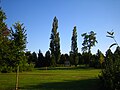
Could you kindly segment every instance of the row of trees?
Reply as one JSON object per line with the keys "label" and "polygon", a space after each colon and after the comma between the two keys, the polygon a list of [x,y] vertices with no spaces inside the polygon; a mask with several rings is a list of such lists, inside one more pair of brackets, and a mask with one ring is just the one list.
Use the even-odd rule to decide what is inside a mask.
{"label": "row of trees", "polygon": [[27,51],[25,54],[27,58],[27,63],[30,64],[34,64],[34,67],[38,68],[41,67],[46,67],[51,66],[51,62],[50,59],[51,61],[50,51],[47,51],[44,57],[43,53],[39,50],[39,51],[38,55],[36,52],[31,53],[30,51]]}
{"label": "row of trees", "polygon": [[[89,58],[89,54],[88,53],[84,53],[80,54],[82,53],[78,53],[76,54],[77,58],[75,62],[74,57],[75,56],[71,56],[74,54],[61,54],[59,62],[55,65],[58,66],[65,66],[65,62],[68,61],[70,62],[70,65],[69,66],[73,65],[77,66],[75,65],[81,65],[85,64],[87,66],[89,65],[91,67],[100,68],[102,63],[104,62],[104,56],[100,50],[98,50],[97,54],[94,55],[90,54],[90,60],[87,58]],[[43,54],[39,49],[39,53],[38,54],[34,52],[32,53],[29,51],[28,50],[25,54],[28,60],[28,62],[27,60],[28,64],[34,64],[35,67],[46,67],[53,66],[53,61],[51,57],[50,51],[48,51],[45,53],[45,57]]]}
{"label": "row of trees", "polygon": [[[118,46],[113,54],[112,51],[109,49],[107,50],[105,55],[99,50],[98,49],[97,53],[92,55],[90,52],[90,54],[86,52],[81,53],[77,53],[76,55],[77,57],[76,61],[72,58],[75,58],[70,54],[61,54],[59,62],[55,65],[57,66],[65,66],[65,61],[69,61],[70,63],[70,65],[86,65],[87,67],[90,66],[88,67],[100,68],[104,68],[105,66],[105,61],[107,57],[107,56],[111,55],[111,54],[107,52],[111,52],[113,56],[117,53],[115,52],[120,52]],[[34,52],[32,53],[29,51],[25,53],[26,56],[28,60],[28,62],[27,60],[28,64],[32,64],[31,63],[35,65],[35,67],[46,67],[46,66],[48,67],[53,65],[53,62],[51,56],[50,51],[48,51],[45,53],[45,57],[43,54],[39,49],[39,53],[38,54]],[[116,58],[115,56],[114,58]]]}
{"label": "row of trees", "polygon": [[[78,66],[76,65],[80,64],[80,62],[81,56],[85,56],[86,57],[85,55],[90,56],[91,54],[91,47],[95,45],[96,39],[95,35],[97,35],[92,31],[88,34],[86,33],[82,34],[82,37],[84,37],[83,48],[82,47],[83,53],[83,55],[81,55],[82,54],[78,53],[77,40],[77,32],[76,25],[73,29],[73,32],[71,40],[71,50],[69,55],[65,54],[65,55],[62,54],[61,56],[60,47],[60,41],[59,32],[57,31],[58,27],[58,20],[55,16],[53,20],[51,35],[50,40],[50,47],[48,51],[46,52],[45,57],[43,55],[40,50],[38,54],[38,56],[34,51],[33,53],[27,52],[25,51],[27,42],[27,36],[26,31],[24,25],[18,22],[14,24],[13,25],[9,30],[6,23],[5,24],[6,16],[2,9],[0,9],[0,48],[0,71],[5,72],[11,71],[15,71],[17,66],[19,66],[21,71],[28,69],[28,67],[35,67],[52,66],[56,66],[59,64],[64,64],[65,61],[69,61],[72,65]],[[88,57],[89,60],[84,60],[84,63],[88,64],[89,61],[90,63],[90,58],[92,57]],[[66,59],[62,58],[65,56]],[[87,55],[88,54],[90,55]]]}
{"label": "row of trees", "polygon": [[[51,33],[50,41],[50,45],[51,61],[51,65],[54,66],[55,66],[61,62],[61,58],[60,45],[60,41],[59,32],[57,31],[58,27],[58,19],[55,17],[54,17],[52,26],[53,26]],[[90,58],[91,54],[91,48],[97,43],[96,36],[96,32],[95,34],[92,30],[91,32],[87,34],[88,33],[84,33],[80,36],[82,36],[84,40],[82,44],[83,45],[82,50],[85,55],[86,53],[90,55],[87,55],[90,57],[86,59],[90,60],[91,56]],[[77,30],[76,26],[74,26],[73,31],[72,37],[71,40],[71,49],[70,54],[69,58],[70,56],[69,60],[71,64],[77,66],[79,62],[80,54],[78,53],[77,40]]]}
{"label": "row of trees", "polygon": [[[22,23],[21,25],[19,22],[14,24],[10,29],[8,29],[6,23],[5,25],[6,16],[4,12],[0,9],[0,47],[0,71],[5,71],[7,67],[8,68],[12,70],[15,71],[15,67],[18,65],[22,68],[27,67],[27,66],[34,67],[52,66],[56,66],[62,64],[64,64],[65,61],[69,61],[70,63],[70,65],[74,65],[76,66],[80,64],[86,64],[86,66],[96,67],[99,68],[104,63],[104,59],[105,57],[99,49],[96,55],[92,55],[91,50],[91,49],[97,42],[96,37],[96,33],[95,33],[92,31],[88,33],[84,33],[81,35],[83,38],[84,39],[82,45],[83,45],[82,50],[83,51],[81,55],[81,53],[78,53],[77,40],[77,30],[76,25],[73,29],[73,31],[71,41],[71,52],[70,50],[69,54],[61,54],[60,49],[60,41],[59,32],[57,31],[58,27],[58,20],[55,16],[53,20],[51,33],[50,40],[50,47],[49,49],[44,56],[40,50],[39,49],[39,53],[37,55],[35,52],[31,53],[30,51],[25,51],[27,41],[27,37],[25,28]],[[13,69],[14,67],[14,70]]]}

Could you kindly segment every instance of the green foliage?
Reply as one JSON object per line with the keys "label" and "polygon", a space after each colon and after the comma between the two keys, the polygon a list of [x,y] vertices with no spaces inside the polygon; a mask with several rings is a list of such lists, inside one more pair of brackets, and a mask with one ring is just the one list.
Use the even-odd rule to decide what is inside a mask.
{"label": "green foliage", "polygon": [[105,58],[103,54],[100,50],[98,50],[96,56],[97,57],[95,61],[95,68],[100,68],[104,67],[104,60]]}
{"label": "green foliage", "polygon": [[16,66],[21,66],[20,69],[20,71],[25,71],[25,67],[27,67],[25,65],[27,64],[27,60],[24,52],[25,50],[27,41],[26,40],[27,37],[26,34],[27,36],[25,28],[23,25],[24,24],[21,24],[18,22],[14,24],[12,29],[12,26],[11,29],[11,34],[12,48],[14,49],[11,50],[13,54],[13,59],[15,67]]}
{"label": "green foliage", "polygon": [[60,58],[60,64],[64,64],[64,63],[66,60],[66,58],[64,54],[62,54]]}
{"label": "green foliage", "polygon": [[46,67],[50,66],[50,51],[48,50],[45,54],[45,66],[48,66]]}
{"label": "green foliage", "polygon": [[115,90],[114,87],[114,83],[113,85],[114,81],[113,83],[114,74],[113,76],[114,71],[113,64],[113,55],[110,49],[106,52],[105,64],[105,68],[102,70],[102,74],[101,74],[100,78],[102,81],[103,84],[104,82],[104,86],[106,89],[104,90],[108,89],[106,90]]}
{"label": "green foliage", "polygon": [[76,53],[78,53],[77,42],[77,32],[76,25],[73,30],[73,32],[71,40],[72,41],[71,46],[71,52]]}
{"label": "green foliage", "polygon": [[0,48],[1,46],[0,51],[0,67],[1,67],[0,71],[3,72],[11,72],[16,71],[16,67],[17,65],[21,65],[23,69],[24,67],[23,63],[24,64],[27,63],[26,57],[24,51],[26,47],[26,31],[24,26],[23,28],[23,24],[18,23],[20,22],[14,24],[13,27],[12,26],[10,30],[8,29],[6,24],[5,24],[4,20],[6,20],[6,16],[2,9],[0,9]]}
{"label": "green foliage", "polygon": [[90,57],[93,55],[86,52],[83,52],[82,55],[82,59],[84,63],[84,65],[85,63],[87,68],[90,63]]}
{"label": "green foliage", "polygon": [[38,59],[36,63],[36,67],[43,67],[44,65],[44,60],[45,60],[43,55],[41,51],[42,50],[39,50],[38,57]]}
{"label": "green foliage", "polygon": [[62,65],[65,66],[65,61],[71,61],[69,60],[70,58],[68,54],[62,54],[60,60],[61,67]]}
{"label": "green foliage", "polygon": [[83,52],[87,52],[87,50],[90,54],[91,53],[91,49],[94,45],[95,46],[96,43],[98,43],[96,39],[96,32],[95,34],[92,30],[89,34],[85,33],[84,32],[81,36],[85,39],[84,40],[82,44],[83,45],[82,50]]}
{"label": "green foliage", "polygon": [[97,56],[95,54],[90,56],[89,67],[93,67],[97,68],[96,65],[97,67],[96,59],[97,61]]}
{"label": "green foliage", "polygon": [[84,59],[83,61],[82,54],[80,53],[78,53],[79,62],[77,63],[80,65],[84,64]]}
{"label": "green foliage", "polygon": [[115,33],[114,34],[113,29],[111,32],[107,32],[108,35],[105,37],[108,37],[114,40],[114,43],[111,45],[110,45],[109,49],[110,48],[116,45],[117,46],[119,46],[116,40],[114,35]]}
{"label": "green foliage", "polygon": [[51,56],[50,66],[55,67],[56,67],[55,57],[56,56],[52,55]]}
{"label": "green foliage", "polygon": [[12,65],[11,59],[10,61],[11,56],[12,52],[11,54],[11,48],[10,50],[11,46],[10,48],[11,44],[11,41],[9,40],[10,36],[10,32],[7,27],[6,23],[4,21],[6,20],[6,16],[2,9],[0,7],[0,67],[1,67],[0,71],[3,72],[8,72],[10,69],[10,73],[12,71],[11,68],[11,63]]}
{"label": "green foliage", "polygon": [[71,60],[71,64],[75,65],[76,66],[77,66],[79,61],[77,60],[79,60],[78,53],[77,40],[77,32],[76,25],[73,30],[73,32],[71,40],[72,41],[71,46],[70,56]]}
{"label": "green foliage", "polygon": [[[27,36],[25,28],[23,25],[24,24],[21,24],[18,22],[14,24],[13,27],[12,29],[11,27],[11,32],[14,46],[15,49],[16,47],[16,51],[21,52],[25,50],[27,41],[26,40]],[[14,27],[14,31],[13,29]]]}
{"label": "green foliage", "polygon": [[115,52],[113,53],[115,54],[112,53],[110,49],[106,52],[105,63],[104,69],[102,69],[102,72],[100,78],[104,87],[105,90],[120,90],[120,46],[119,48],[118,44],[115,39],[114,34],[114,32],[110,31],[112,32],[106,32],[110,35],[106,36],[112,38],[115,42],[117,44],[113,44],[108,48],[112,48],[110,47],[117,45],[118,47],[117,47]]}
{"label": "green foliage", "polygon": [[25,54],[25,55],[27,59],[27,61],[29,64],[33,62],[32,57],[32,55],[30,51],[27,51]]}
{"label": "green foliage", "polygon": [[[56,17],[54,17],[52,26],[54,27],[52,28],[52,33],[51,33],[51,36],[50,39],[52,40],[50,41],[50,51],[51,51],[51,57],[52,57],[52,60],[51,61],[53,61],[51,64],[54,62],[54,64],[59,63],[59,60],[60,60],[60,55],[61,53],[60,53],[60,37],[59,37],[59,32],[57,32],[57,28],[58,28],[58,21]],[[53,58],[54,57],[54,58]],[[53,60],[54,59],[54,60]]]}
{"label": "green foliage", "polygon": [[94,45],[95,46],[96,43],[98,43],[96,39],[96,32],[95,34],[92,30],[91,32],[87,34],[88,33],[84,33],[80,36],[82,36],[84,40],[82,44],[83,45],[82,49],[83,53],[85,52],[86,53],[87,51],[88,55],[88,59],[86,65],[89,61],[90,64],[91,54],[91,49]]}

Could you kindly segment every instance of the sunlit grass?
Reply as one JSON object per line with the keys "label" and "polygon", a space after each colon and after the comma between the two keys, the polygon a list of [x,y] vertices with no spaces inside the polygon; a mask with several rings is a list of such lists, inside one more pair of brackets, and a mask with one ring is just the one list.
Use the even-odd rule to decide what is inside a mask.
{"label": "sunlit grass", "polygon": [[[23,72],[19,74],[19,86],[20,90],[24,89],[29,90],[97,90],[98,86],[98,81],[99,83],[98,76],[99,73],[101,71],[97,69],[72,69],[66,70],[62,69],[64,70],[35,70],[31,72]],[[15,87],[16,77],[15,73],[10,73],[4,74],[6,73],[1,73],[0,76],[0,90],[13,90]]]}

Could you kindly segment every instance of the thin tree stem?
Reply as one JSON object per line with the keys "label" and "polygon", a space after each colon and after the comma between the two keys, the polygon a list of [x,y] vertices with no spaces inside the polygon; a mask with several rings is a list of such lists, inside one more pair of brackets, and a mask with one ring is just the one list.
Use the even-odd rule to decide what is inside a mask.
{"label": "thin tree stem", "polygon": [[17,66],[16,77],[16,90],[18,90],[19,84],[18,86],[19,80],[19,65]]}
{"label": "thin tree stem", "polygon": [[117,45],[118,46],[119,46],[116,40],[115,39],[114,37],[113,39]]}

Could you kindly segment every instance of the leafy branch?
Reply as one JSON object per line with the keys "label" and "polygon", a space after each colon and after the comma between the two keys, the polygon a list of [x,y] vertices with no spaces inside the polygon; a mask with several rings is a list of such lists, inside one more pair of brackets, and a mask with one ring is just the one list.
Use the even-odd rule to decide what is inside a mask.
{"label": "leafy branch", "polygon": [[108,36],[107,34],[106,37],[108,37],[114,40],[114,43],[112,45],[111,44],[109,48],[110,48],[116,45],[117,46],[119,46],[115,38],[113,30],[109,32],[107,31]]}

